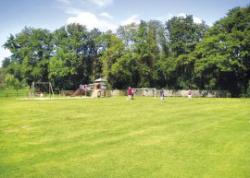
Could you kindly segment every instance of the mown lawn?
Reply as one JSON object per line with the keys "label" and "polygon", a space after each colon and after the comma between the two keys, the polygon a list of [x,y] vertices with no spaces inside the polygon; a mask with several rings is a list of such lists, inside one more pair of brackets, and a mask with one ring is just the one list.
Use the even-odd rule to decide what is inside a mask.
{"label": "mown lawn", "polygon": [[133,101],[127,101],[125,97],[116,97],[104,99],[60,100],[44,101],[29,101],[0,98],[0,177],[77,177],[116,178],[120,177],[151,178],[250,178],[250,99],[206,99],[168,98],[163,104],[157,99],[140,97]]}

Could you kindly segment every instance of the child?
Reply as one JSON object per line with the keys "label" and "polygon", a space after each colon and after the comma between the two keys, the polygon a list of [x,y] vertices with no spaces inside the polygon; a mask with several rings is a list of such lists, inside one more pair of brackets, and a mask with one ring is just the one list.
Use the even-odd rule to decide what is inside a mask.
{"label": "child", "polygon": [[188,98],[191,99],[192,97],[192,91],[190,89],[188,92]]}
{"label": "child", "polygon": [[134,88],[132,88],[132,99],[134,99],[136,93],[136,89]]}
{"label": "child", "polygon": [[160,100],[163,101],[164,99],[164,89],[161,89],[160,92]]}

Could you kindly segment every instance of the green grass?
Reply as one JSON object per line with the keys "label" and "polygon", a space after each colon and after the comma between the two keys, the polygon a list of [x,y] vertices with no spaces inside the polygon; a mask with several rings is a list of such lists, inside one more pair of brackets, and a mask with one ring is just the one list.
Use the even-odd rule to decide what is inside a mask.
{"label": "green grass", "polygon": [[0,177],[77,177],[116,178],[120,177],[151,178],[250,178],[250,99],[206,99],[168,98],[163,104],[157,99],[140,97],[133,101],[127,101],[125,97],[116,97],[104,99],[60,100],[44,101],[24,101],[12,99],[0,99]]}

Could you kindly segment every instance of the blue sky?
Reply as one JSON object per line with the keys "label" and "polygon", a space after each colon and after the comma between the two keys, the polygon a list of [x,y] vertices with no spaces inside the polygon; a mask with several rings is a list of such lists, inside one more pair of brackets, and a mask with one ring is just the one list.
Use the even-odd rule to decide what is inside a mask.
{"label": "blue sky", "polygon": [[10,34],[15,34],[21,31],[26,26],[30,26],[38,28],[46,28],[52,31],[66,24],[74,22],[86,25],[89,29],[96,27],[104,31],[108,29],[115,30],[119,25],[133,22],[137,22],[141,19],[147,20],[154,19],[165,21],[173,16],[182,16],[186,14],[192,14],[194,17],[196,22],[198,23],[203,19],[207,24],[211,25],[216,21],[225,16],[229,9],[238,6],[245,6],[249,4],[249,0],[211,0],[207,1],[189,0],[114,0],[1,0],[0,5],[0,64],[4,57],[10,55],[9,51],[4,49],[2,46]]}

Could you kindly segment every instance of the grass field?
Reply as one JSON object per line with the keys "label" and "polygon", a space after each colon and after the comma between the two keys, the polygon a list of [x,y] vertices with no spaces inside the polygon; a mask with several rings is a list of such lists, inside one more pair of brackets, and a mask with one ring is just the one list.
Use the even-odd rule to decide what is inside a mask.
{"label": "grass field", "polygon": [[118,98],[71,100],[34,101],[28,101],[0,98],[0,177],[77,177],[116,178],[120,177],[151,178],[250,178],[250,99],[205,99],[169,98],[163,103],[153,98],[137,98],[133,101],[127,101],[125,97],[116,97]]}

